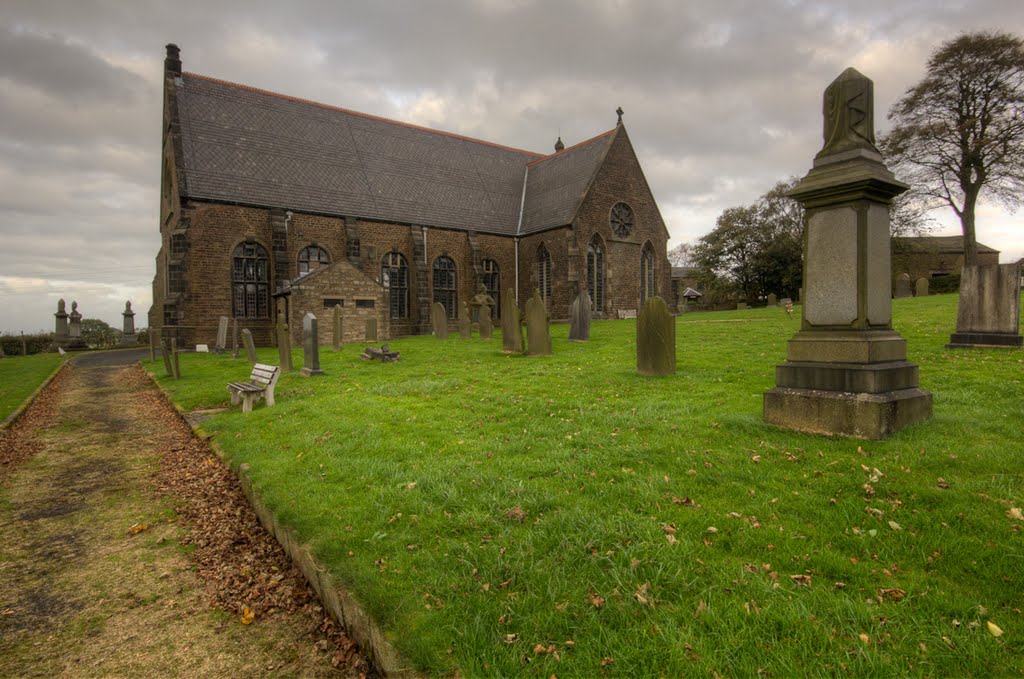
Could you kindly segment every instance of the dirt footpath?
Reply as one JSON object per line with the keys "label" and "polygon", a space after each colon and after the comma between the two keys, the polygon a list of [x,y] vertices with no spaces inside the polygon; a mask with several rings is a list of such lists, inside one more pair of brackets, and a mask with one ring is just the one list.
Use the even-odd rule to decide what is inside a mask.
{"label": "dirt footpath", "polygon": [[276,542],[260,527],[230,472],[175,414],[139,367],[68,365],[11,431],[0,432],[0,676],[183,676],[361,676],[370,669],[348,638],[337,631]]}

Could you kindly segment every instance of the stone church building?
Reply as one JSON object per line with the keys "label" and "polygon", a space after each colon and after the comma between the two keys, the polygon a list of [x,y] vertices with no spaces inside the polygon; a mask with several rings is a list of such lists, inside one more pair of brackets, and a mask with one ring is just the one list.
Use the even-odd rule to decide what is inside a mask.
{"label": "stone church building", "polygon": [[589,289],[597,317],[613,318],[633,312],[652,294],[671,299],[671,269],[666,256],[668,233],[620,117],[614,129],[566,149],[559,140],[552,155],[530,152],[183,72],[178,47],[168,44],[165,62],[160,224],[161,244],[157,257],[149,325],[186,346],[215,341],[219,316],[233,317],[252,332],[257,344],[271,344],[276,303],[284,299],[292,332],[300,333],[302,315],[311,311],[321,319],[322,342],[330,342],[330,309],[342,305],[346,342],[364,339],[365,318],[376,318],[381,339],[429,332],[429,304],[441,301],[453,321],[482,284],[499,304],[510,286],[522,304],[538,289],[553,319],[565,319],[577,287]]}

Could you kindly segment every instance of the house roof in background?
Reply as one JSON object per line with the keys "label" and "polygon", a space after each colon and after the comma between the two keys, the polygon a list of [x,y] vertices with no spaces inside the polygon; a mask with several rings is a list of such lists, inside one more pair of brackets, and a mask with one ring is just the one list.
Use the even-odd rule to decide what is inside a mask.
{"label": "house roof in background", "polygon": [[[894,239],[899,242],[905,251],[918,253],[953,254],[963,254],[963,236],[918,236],[916,237],[898,237]],[[998,254],[999,251],[979,242],[977,245],[978,253]]]}

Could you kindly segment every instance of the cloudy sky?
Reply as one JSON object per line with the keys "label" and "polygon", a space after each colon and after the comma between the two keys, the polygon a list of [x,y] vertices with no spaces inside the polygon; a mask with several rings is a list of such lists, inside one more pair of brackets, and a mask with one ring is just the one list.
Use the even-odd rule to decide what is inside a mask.
{"label": "cloudy sky", "polygon": [[[849,65],[875,80],[876,123],[884,130],[889,105],[922,76],[926,57],[938,44],[964,30],[995,29],[1024,33],[1024,3],[1019,0],[858,0],[854,2],[699,0],[650,2],[610,0],[299,1],[4,0],[0,5],[0,331],[51,330],[57,298],[78,299],[82,313],[119,327],[124,301],[130,298],[144,326],[157,248],[162,66],[166,42],[180,45],[184,70],[531,150],[549,152],[558,134],[569,146],[613,127],[618,105],[672,236],[670,247],[708,233],[723,208],[750,203],[778,180],[805,173],[821,144],[820,100],[823,88]],[[979,213],[978,240],[1003,251],[1003,262],[1024,256],[1024,217],[984,206]],[[939,213],[945,233],[957,233],[945,210]]]}

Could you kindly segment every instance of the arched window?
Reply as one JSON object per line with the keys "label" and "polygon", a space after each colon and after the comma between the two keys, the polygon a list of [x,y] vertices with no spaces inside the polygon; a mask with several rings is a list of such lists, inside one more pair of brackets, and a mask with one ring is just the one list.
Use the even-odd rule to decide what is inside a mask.
{"label": "arched window", "polygon": [[550,301],[552,290],[552,263],[550,254],[544,244],[539,244],[537,252],[538,280],[538,289],[543,300],[547,303]]}
{"label": "arched window", "polygon": [[302,249],[299,254],[298,267],[298,275],[302,276],[330,263],[330,255],[322,247],[315,245],[311,245]]}
{"label": "arched window", "polygon": [[641,253],[640,272],[640,302],[641,306],[645,303],[648,298],[656,295],[654,280],[654,258],[653,249],[649,243],[646,243]]}
{"label": "arched window", "polygon": [[587,280],[588,292],[596,310],[602,310],[604,306],[604,252],[600,241],[596,236],[589,242],[587,253]]}
{"label": "arched window", "polygon": [[445,308],[448,319],[452,320],[457,318],[457,273],[454,261],[448,257],[443,255],[436,258],[433,265],[433,301],[441,303]]}
{"label": "arched window", "polygon": [[269,317],[269,272],[267,252],[262,246],[254,242],[244,242],[236,247],[233,253],[232,282],[233,315],[237,318],[252,319],[264,319]]}
{"label": "arched window", "polygon": [[400,253],[392,252],[385,255],[382,262],[382,283],[390,290],[390,318],[395,319],[408,319],[408,267],[405,259]]}
{"label": "arched window", "polygon": [[482,282],[485,287],[488,294],[493,298],[495,302],[491,312],[492,319],[500,317],[500,273],[498,263],[490,259],[484,259],[482,262]]}

